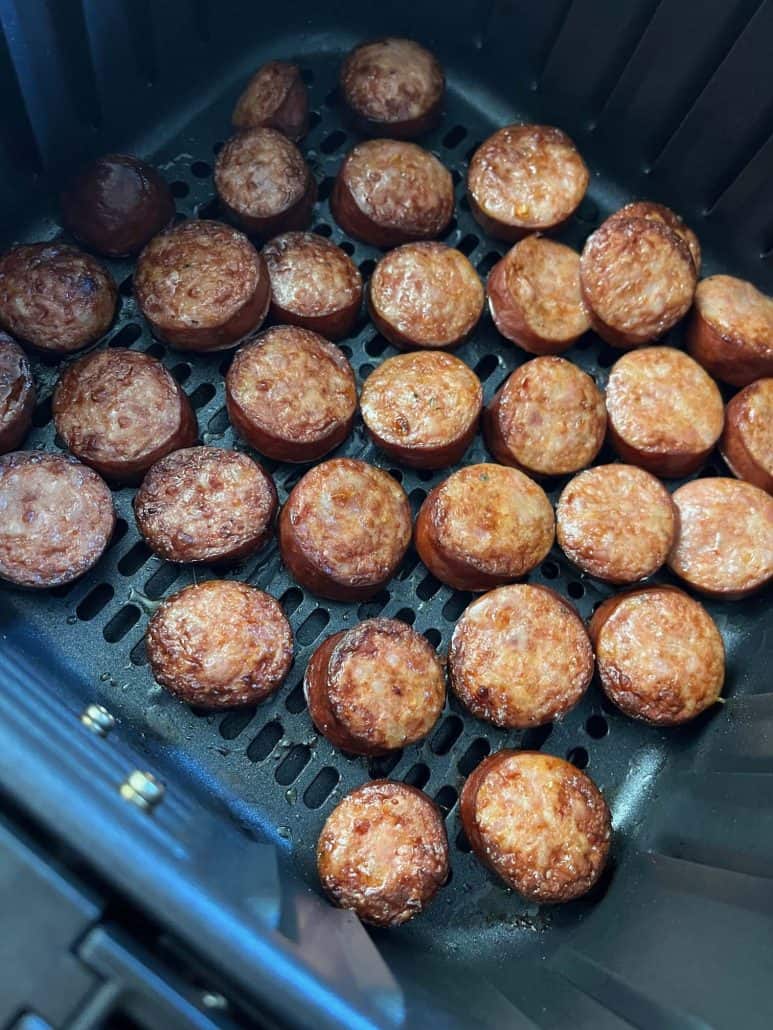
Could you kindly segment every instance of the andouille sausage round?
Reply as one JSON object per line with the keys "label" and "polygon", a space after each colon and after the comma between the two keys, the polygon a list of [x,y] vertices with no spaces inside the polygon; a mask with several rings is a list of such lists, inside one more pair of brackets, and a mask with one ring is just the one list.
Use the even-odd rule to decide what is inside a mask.
{"label": "andouille sausage round", "polygon": [[292,576],[315,595],[336,600],[364,600],[376,594],[394,576],[411,540],[411,513],[406,493],[392,476],[359,460],[340,458],[326,461],[308,471],[293,488],[282,510],[279,523],[279,542],[283,562]]}
{"label": "andouille sausage round", "polygon": [[751,383],[732,398],[725,410],[725,426],[719,446],[724,460],[734,475],[773,494],[773,377]]}
{"label": "andouille sausage round", "polygon": [[218,350],[234,346],[258,330],[266,315],[270,300],[270,281],[264,260],[242,233],[219,222],[207,220],[189,220],[155,237],[140,254],[134,275],[134,288],[137,301],[155,336],[179,349],[198,351]]}
{"label": "andouille sausage round", "polygon": [[594,665],[593,652],[582,621],[572,605],[553,590],[539,585],[517,584],[498,588],[473,601],[465,610],[453,632],[448,659],[451,688],[460,701],[473,715],[500,727],[523,728],[544,724],[562,716],[579,701],[591,681]]}
{"label": "andouille sausage round", "polygon": [[32,424],[32,416],[36,401],[36,390],[29,362],[22,348],[5,333],[0,332],[0,454],[15,450],[21,445]]}
{"label": "andouille sausage round", "polygon": [[237,101],[232,116],[232,125],[238,130],[261,127],[277,129],[296,143],[308,133],[309,111],[308,93],[299,67],[294,63],[276,60],[262,65],[252,76]]}
{"label": "andouille sausage round", "polygon": [[0,578],[18,586],[33,588],[48,588],[68,583],[82,575],[96,564],[110,541],[115,524],[115,514],[110,490],[98,474],[72,457],[39,451],[16,451],[0,456]]}
{"label": "andouille sausage round", "polygon": [[737,387],[742,387],[759,378],[773,376],[773,299],[760,291],[749,282],[726,275],[717,275],[701,280],[696,289],[693,311],[687,327],[687,346],[690,353],[714,377]]}
{"label": "andouille sausage round", "polygon": [[693,230],[689,228],[678,214],[664,205],[650,201],[635,201],[624,206],[609,217],[608,221],[615,219],[642,218],[660,222],[664,224],[682,238],[689,248],[697,274],[701,271],[701,247],[697,236]]}
{"label": "andouille sausage round", "polygon": [[269,474],[246,454],[214,447],[198,446],[174,451],[154,464],[147,473],[134,499],[134,508],[138,529],[153,552],[170,561],[181,563],[222,563],[236,561],[258,550],[271,534],[278,504],[275,486]]}
{"label": "andouille sausage round", "polygon": [[461,590],[484,591],[519,578],[533,569],[545,558],[553,543],[555,523],[552,507],[543,489],[527,476],[515,469],[487,463],[469,466],[453,473],[431,491],[421,506],[415,526],[415,544],[420,557],[431,573],[443,583]]}
{"label": "andouille sausage round", "polygon": [[268,457],[283,461],[308,462],[321,457],[340,444],[350,433],[357,405],[356,382],[351,368],[341,349],[317,334],[297,326],[275,326],[265,331],[238,351],[226,375],[226,405],[230,420],[241,436],[257,450]]}
{"label": "andouille sausage round", "polygon": [[565,902],[586,894],[599,878],[607,862],[612,837],[610,812],[601,792],[588,776],[563,759],[537,752],[502,750],[485,758],[465,782],[460,801],[461,822],[472,849],[481,860],[523,897],[539,904]]}
{"label": "andouille sausage round", "polygon": [[471,369],[455,356],[436,351],[419,351],[388,358],[369,375],[363,386],[360,403],[363,420],[373,440],[380,449],[406,466],[423,468],[442,468],[460,461],[475,434],[482,405],[483,391],[479,379]]}
{"label": "andouille sausage round", "polygon": [[675,725],[692,719],[716,702],[724,684],[725,654],[722,638],[716,625],[703,606],[680,590],[666,585],[617,594],[603,602],[592,617],[589,630],[596,654],[599,678],[606,695],[627,715],[656,725]]}
{"label": "andouille sausage round", "polygon": [[609,421],[609,439],[623,461],[642,467],[659,476],[680,477],[694,472],[704,464],[720,437],[724,421],[724,409],[721,395],[715,383],[697,362],[681,351],[671,347],[655,346],[626,353],[612,366],[606,390],[606,403]]}
{"label": "andouille sausage round", "polygon": [[14,246],[0,257],[0,326],[19,340],[31,345],[48,354],[66,354],[83,348],[101,339],[113,321],[117,304],[117,291],[114,281],[100,261],[75,247],[55,242]]}
{"label": "andouille sausage round", "polygon": [[56,429],[70,451],[109,480],[131,483],[139,482],[150,466],[170,452],[194,444],[198,434],[196,417],[185,393],[172,376],[156,358],[144,353],[122,349],[108,349],[89,354],[69,366],[61,375],[53,395],[53,416]]}
{"label": "andouille sausage round", "polygon": [[354,754],[376,756],[412,744],[428,735],[441,713],[445,699],[445,676],[439,657],[425,638],[403,622],[383,618],[367,620],[354,627],[331,636],[318,647],[308,665],[304,680],[304,690],[310,715],[317,729],[337,747]]}
{"label": "andouille sausage round", "polygon": [[592,463],[602,446],[607,426],[607,418],[604,396],[590,376],[572,363],[560,357],[546,356],[535,358],[516,369],[494,396],[483,414],[484,435],[489,449],[497,461],[536,476],[554,476],[575,472]]}
{"label": "andouille sausage round", "polygon": [[438,806],[417,788],[396,781],[374,780],[354,790],[339,803],[327,819],[317,842],[317,867],[322,886],[329,898],[339,907],[353,910],[363,922],[382,927],[398,926],[417,915],[429,904],[448,877],[450,866],[446,831]]}
{"label": "andouille sausage round", "polygon": [[293,658],[293,640],[291,628],[278,601],[266,593],[241,582],[229,580],[214,580],[185,588],[163,601],[150,620],[147,635],[147,653],[154,678],[174,696],[188,703],[211,709],[222,709],[257,703],[278,689],[288,673]]}

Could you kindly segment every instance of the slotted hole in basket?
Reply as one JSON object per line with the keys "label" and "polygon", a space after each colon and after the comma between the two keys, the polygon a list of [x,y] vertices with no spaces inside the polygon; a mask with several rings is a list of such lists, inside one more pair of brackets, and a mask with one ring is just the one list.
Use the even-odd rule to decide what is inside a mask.
{"label": "slotted hole in basket", "polygon": [[410,504],[415,513],[419,508],[427,496],[427,491],[420,487],[415,487],[408,495]]}
{"label": "slotted hole in basket", "polygon": [[447,754],[451,749],[463,731],[464,727],[462,719],[455,715],[450,715],[445,719],[435,731],[431,739],[430,744],[431,750],[437,755],[441,756]]}
{"label": "slotted hole in basket", "polygon": [[109,347],[128,347],[133,343],[141,336],[142,332],[141,326],[135,323],[127,323],[109,339]]}
{"label": "slotted hole in basket", "polygon": [[220,211],[219,206],[219,201],[217,197],[212,197],[198,206],[196,210],[197,217],[201,219],[217,219]]}
{"label": "slotted hole in basket", "polygon": [[584,770],[588,766],[590,759],[589,753],[585,747],[578,746],[569,750],[567,754],[567,760],[580,770]]}
{"label": "slotted hole in basket", "polygon": [[360,366],[358,371],[360,376],[363,380],[367,378],[373,371],[375,366],[370,363],[365,363]]}
{"label": "slotted hole in basket", "polygon": [[423,635],[434,648],[437,649],[441,642],[442,638],[440,631],[435,628],[429,628],[424,631]]}
{"label": "slotted hole in basket", "polygon": [[143,540],[139,540],[119,560],[117,564],[118,571],[125,576],[130,576],[136,573],[149,559],[152,555],[152,553]]}
{"label": "slotted hole in basket", "polygon": [[495,251],[490,251],[478,262],[477,269],[480,275],[485,278],[499,261],[502,255]]}
{"label": "slotted hole in basket", "polygon": [[355,246],[351,242],[347,240],[342,240],[339,245],[340,249],[350,257],[354,256],[355,250]]}
{"label": "slotted hole in basket", "polygon": [[318,190],[318,197],[320,201],[324,201],[328,199],[330,195],[335,182],[335,178],[331,176],[326,176],[319,185]]}
{"label": "slotted hole in basket", "polygon": [[380,334],[377,334],[367,340],[364,346],[365,351],[372,357],[379,357],[389,345],[387,340]]}
{"label": "slotted hole in basket", "polygon": [[278,720],[273,720],[265,725],[251,742],[246,751],[247,758],[256,763],[263,761],[269,756],[283,736],[283,729]]}
{"label": "slotted hole in basket", "polygon": [[212,172],[212,168],[211,165],[203,161],[194,161],[191,165],[191,171],[194,176],[198,178],[206,178],[210,176]]}
{"label": "slotted hole in basket", "polygon": [[431,574],[427,574],[417,586],[416,591],[419,598],[424,601],[430,600],[440,589],[442,584]]}
{"label": "slotted hole in basket", "polygon": [[457,764],[458,772],[464,776],[468,776],[491,751],[491,747],[489,741],[483,737],[473,740]]}
{"label": "slotted hole in basket", "polygon": [[298,587],[291,587],[283,593],[279,599],[285,613],[288,618],[294,613],[303,601],[303,593]]}
{"label": "slotted hole in basket", "polygon": [[288,786],[295,781],[311,759],[311,752],[308,746],[301,744],[296,744],[291,748],[286,756],[280,763],[275,771],[275,779],[281,786]]}
{"label": "slotted hole in basket", "polygon": [[339,129],[332,132],[321,141],[319,148],[322,153],[331,154],[337,151],[346,142],[347,134]]}
{"label": "slotted hole in basket", "polygon": [[216,395],[216,389],[214,385],[208,382],[203,382],[197,387],[189,397],[191,404],[196,411],[208,403]]}
{"label": "slotted hole in basket", "polygon": [[550,736],[553,728],[552,723],[548,723],[544,725],[530,728],[524,732],[521,742],[521,748],[525,750],[540,750]]}
{"label": "slotted hole in basket", "polygon": [[419,789],[423,789],[429,780],[431,773],[430,768],[424,763],[415,763],[408,771],[403,778],[404,782]]}
{"label": "slotted hole in basket", "polygon": [[114,595],[114,590],[112,586],[106,583],[102,583],[93,588],[80,603],[76,609],[76,614],[79,620],[84,621],[90,621],[97,616],[112,599]]}
{"label": "slotted hole in basket", "polygon": [[173,197],[180,199],[185,197],[189,194],[190,190],[189,184],[181,180],[176,180],[168,184]]}
{"label": "slotted hole in basket", "polygon": [[472,599],[473,594],[463,591],[455,591],[446,602],[442,611],[443,617],[450,622],[455,622],[466,608]]}
{"label": "slotted hole in basket", "polygon": [[469,233],[461,239],[457,245],[457,249],[459,250],[468,257],[473,252],[480,242],[476,234]]}
{"label": "slotted hole in basket", "polygon": [[307,617],[298,629],[296,633],[296,638],[299,644],[304,645],[312,644],[317,638],[327,625],[330,619],[329,613],[324,608],[317,608]]}
{"label": "slotted hole in basket", "polygon": [[170,371],[172,375],[179,384],[185,383],[190,376],[192,369],[189,364],[182,362],[172,367]]}
{"label": "slotted hole in basket", "polygon": [[478,140],[471,145],[465,154],[465,160],[470,161],[478,148],[481,146],[482,141]]}
{"label": "slotted hole in basket", "polygon": [[38,403],[34,410],[32,418],[32,423],[34,427],[39,428],[46,426],[51,421],[52,415],[52,396],[50,395]]}
{"label": "slotted hole in basket", "polygon": [[337,785],[340,779],[340,773],[333,766],[326,766],[318,772],[303,794],[303,801],[306,806],[313,810],[318,808],[325,802]]}
{"label": "slotted hole in basket", "polygon": [[412,609],[405,607],[407,608],[402,608],[393,616],[397,620],[403,622],[410,626],[414,624],[416,618],[416,614]]}
{"label": "slotted hole in basket", "polygon": [[360,620],[374,618],[379,615],[390,599],[390,595],[387,591],[383,590],[372,598],[360,604],[357,613]]}
{"label": "slotted hole in basket", "polygon": [[133,276],[130,274],[122,281],[119,287],[119,291],[123,297],[131,297],[133,293]]}
{"label": "slotted hole in basket", "polygon": [[225,407],[218,410],[209,420],[207,426],[208,431],[214,435],[221,435],[229,427],[229,418]]}
{"label": "slotted hole in basket", "polygon": [[109,643],[116,643],[123,639],[127,634],[137,623],[141,616],[141,609],[133,604],[127,604],[118,611],[109,621],[103,629],[104,639]]}
{"label": "slotted hole in basket", "polygon": [[450,785],[445,785],[435,794],[435,800],[444,817],[447,817],[458,800],[458,793],[456,789]]}
{"label": "slotted hole in basket", "polygon": [[396,575],[396,579],[403,581],[409,577],[419,562],[418,553],[411,549],[406,554]]}
{"label": "slotted hole in basket", "polygon": [[585,724],[586,731],[591,738],[596,739],[601,739],[607,735],[609,731],[609,725],[605,717],[600,714],[593,714],[587,720]]}
{"label": "slotted hole in basket", "polygon": [[443,138],[442,143],[447,149],[452,149],[458,146],[468,135],[467,129],[463,126],[457,124],[450,129]]}
{"label": "slotted hole in basket", "polygon": [[254,711],[249,709],[244,709],[228,713],[220,722],[219,729],[220,735],[227,740],[232,740],[239,736],[249,724],[254,716]]}
{"label": "slotted hole in basket", "polygon": [[145,593],[150,599],[155,600],[161,597],[178,578],[182,571],[180,566],[168,562],[161,565],[146,582],[145,587]]}
{"label": "slotted hole in basket", "polygon": [[313,130],[320,123],[322,119],[320,114],[316,111],[309,112],[308,121],[309,131]]}
{"label": "slotted hole in basket", "polygon": [[559,573],[559,567],[554,561],[547,561],[542,564],[541,569],[542,574],[545,578],[554,579],[558,577]]}
{"label": "slotted hole in basket", "polygon": [[377,779],[387,777],[397,765],[402,757],[402,750],[397,750],[383,756],[373,757],[368,760],[368,774],[373,779]]}
{"label": "slotted hole in basket", "polygon": [[466,854],[470,853],[472,850],[466,835],[463,829],[460,829],[456,837],[455,843],[458,850]]}
{"label": "slotted hole in basket", "polygon": [[320,223],[313,228],[313,232],[323,237],[328,238],[332,235],[332,228],[329,224],[325,223]]}
{"label": "slotted hole in basket", "polygon": [[585,587],[580,581],[569,581],[567,588],[567,592],[569,593],[570,597],[576,600],[582,598],[585,593]]}
{"label": "slotted hole in basket", "polygon": [[165,354],[165,348],[159,342],[153,342],[143,351],[149,355],[160,359]]}
{"label": "slotted hole in basket", "polygon": [[290,692],[285,701],[285,706],[291,714],[298,714],[306,708],[306,703],[302,681]]}
{"label": "slotted hole in basket", "polygon": [[131,664],[138,667],[146,665],[148,662],[146,647],[146,640],[144,636],[132,647],[129,657]]}
{"label": "slotted hole in basket", "polygon": [[374,259],[369,258],[362,261],[359,265],[359,269],[363,278],[365,279],[369,278],[375,268],[376,262]]}
{"label": "slotted hole in basket", "polygon": [[128,530],[128,523],[121,517],[117,518],[114,530],[108,546],[108,550],[114,548],[123,538]]}
{"label": "slotted hole in basket", "polygon": [[498,361],[495,355],[490,353],[483,356],[474,367],[474,372],[482,382],[486,381],[498,366]]}

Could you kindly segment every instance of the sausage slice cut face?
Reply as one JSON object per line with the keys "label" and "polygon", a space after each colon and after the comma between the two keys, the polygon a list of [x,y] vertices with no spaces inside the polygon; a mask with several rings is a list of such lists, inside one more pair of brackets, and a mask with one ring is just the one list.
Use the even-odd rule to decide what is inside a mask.
{"label": "sausage slice cut face", "polygon": [[260,127],[269,127],[278,130],[296,143],[308,132],[308,93],[298,65],[289,62],[276,60],[267,62],[254,73],[237,101],[232,116],[232,125],[238,130]]}
{"label": "sausage slice cut face", "polygon": [[481,860],[522,896],[536,903],[553,903],[569,901],[586,893],[596,883],[606,864],[611,842],[611,820],[608,807],[600,791],[589,777],[564,760],[536,752],[503,750],[485,758],[465,782],[460,803],[462,825],[473,850]]}
{"label": "sausage slice cut face", "polygon": [[323,889],[337,906],[354,911],[363,922],[382,927],[399,926],[420,913],[431,901],[449,875],[448,843],[444,824],[437,806],[424,794],[411,786],[395,781],[375,780],[354,790],[341,801],[327,819],[317,844],[317,867]]}
{"label": "sausage slice cut face", "polygon": [[720,449],[725,460],[734,475],[773,494],[773,378],[759,380],[746,387],[733,397],[726,408],[725,427],[720,444]]}
{"label": "sausage slice cut face", "polygon": [[0,454],[14,450],[20,446],[31,426],[32,415],[36,400],[36,391],[29,362],[22,348],[4,333],[0,332]]}
{"label": "sausage slice cut face", "polygon": [[726,275],[717,275],[702,280],[697,287],[693,311],[687,330],[687,344],[689,353],[715,377],[734,386],[742,387],[759,378],[773,376],[773,299],[760,291],[749,282]]}
{"label": "sausage slice cut face", "polygon": [[696,271],[699,275],[701,266],[701,247],[697,236],[693,230],[689,228],[678,214],[664,205],[649,201],[636,201],[626,205],[611,215],[609,221],[616,219],[641,218],[661,222],[683,239],[690,251]]}

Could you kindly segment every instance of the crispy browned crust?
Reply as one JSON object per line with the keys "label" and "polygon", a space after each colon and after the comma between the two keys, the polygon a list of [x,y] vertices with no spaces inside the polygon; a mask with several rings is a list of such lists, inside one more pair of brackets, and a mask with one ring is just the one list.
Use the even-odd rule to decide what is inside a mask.
{"label": "crispy browned crust", "polygon": [[[690,318],[687,324],[686,340],[689,353],[714,377],[737,387],[743,387],[760,378],[773,376],[773,335],[763,342],[742,318],[730,325],[719,325],[709,317],[705,310],[710,295],[716,289],[752,291],[751,284],[728,276],[712,276],[700,281],[696,290],[695,300]],[[761,305],[773,303],[758,291]]]}
{"label": "crispy browned crust", "polygon": [[724,431],[719,446],[723,458],[735,476],[763,489],[769,493],[773,493],[773,378],[765,378],[750,384],[733,397],[726,407]]}
{"label": "crispy browned crust", "polygon": [[6,334],[0,331],[0,454],[15,450],[20,446],[31,426],[33,410],[36,402],[36,391],[29,362],[23,350]]}
{"label": "crispy browned crust", "polygon": [[701,264],[701,249],[699,240],[696,234],[676,212],[664,205],[650,201],[636,201],[626,205],[611,215],[608,221],[620,218],[624,219],[633,217],[659,221],[683,238],[690,251],[697,274],[700,274]]}
{"label": "crispy browned crust", "polygon": [[232,125],[238,130],[256,127],[268,127],[276,129],[297,143],[308,133],[309,110],[308,93],[299,68],[296,64],[283,61],[270,61],[259,68],[250,79],[236,104],[232,117]]}

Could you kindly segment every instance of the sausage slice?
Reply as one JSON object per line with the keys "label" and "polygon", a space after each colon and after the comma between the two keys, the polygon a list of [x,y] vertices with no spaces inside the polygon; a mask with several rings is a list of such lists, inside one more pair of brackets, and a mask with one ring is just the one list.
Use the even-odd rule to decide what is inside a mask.
{"label": "sausage slice", "polygon": [[610,597],[594,612],[589,629],[596,653],[600,680],[606,695],[627,715],[656,725],[675,725],[692,719],[717,701],[724,683],[725,655],[722,638],[716,625],[702,605],[675,588],[665,586],[636,590]]}
{"label": "sausage slice", "polygon": [[138,482],[151,465],[172,451],[195,444],[198,433],[196,418],[187,396],[171,375],[157,359],[146,354],[124,349],[111,349],[89,354],[68,367],[61,375],[53,396],[53,415],[56,428],[68,448],[81,460],[109,479],[124,482]]}
{"label": "sausage slice", "polygon": [[668,492],[654,476],[640,468],[621,464],[598,466],[580,473],[571,480],[561,494],[556,511],[558,543],[568,558],[585,572],[610,583],[621,584],[632,583],[651,575],[663,565],[674,542],[678,526],[676,509]]}
{"label": "sausage slice", "polygon": [[502,128],[489,137],[477,150],[470,161],[467,180],[468,197],[473,215],[489,235],[507,241],[516,241],[530,232],[547,230],[559,226],[571,216],[584,197],[589,181],[589,172],[582,158],[569,137],[558,128],[542,125],[516,124]]}
{"label": "sausage slice", "polygon": [[751,384],[734,396],[727,406],[725,414],[725,427],[720,443],[720,449],[725,461],[734,475],[773,494],[773,378],[766,378]]}
{"label": "sausage slice", "polygon": [[270,61],[263,65],[253,74],[236,103],[232,116],[232,125],[238,130],[260,127],[275,128],[296,143],[308,133],[308,116],[309,110],[308,93],[299,68],[296,64],[284,61]]}
{"label": "sausage slice", "polygon": [[661,222],[682,238],[689,248],[697,274],[701,271],[701,247],[697,236],[693,230],[689,228],[678,214],[664,205],[649,201],[638,201],[627,204],[612,215],[608,221],[616,219],[641,218]]}
{"label": "sausage slice", "polygon": [[647,218],[618,218],[607,219],[587,240],[581,256],[580,271],[583,297],[590,310],[592,327],[610,346],[628,349],[656,340],[676,324],[689,310],[695,290],[697,275],[690,249],[684,239],[664,223]]}
{"label": "sausage slice", "polygon": [[438,719],[445,701],[445,679],[442,666],[434,650],[424,637],[402,622],[391,619],[372,619],[361,623],[353,629],[335,634],[320,645],[309,663],[304,681],[304,690],[311,717],[317,729],[337,747],[360,755],[382,755],[426,737]]}
{"label": "sausage slice", "polygon": [[450,173],[433,154],[412,143],[379,138],[359,144],[347,155],[338,173],[330,198],[331,210],[335,219],[344,232],[367,243],[386,249],[415,240],[433,239],[443,234],[452,218],[454,207],[453,183]]}
{"label": "sausage slice", "polygon": [[363,420],[373,440],[384,452],[411,467],[440,468],[459,462],[475,434],[482,405],[483,387],[474,372],[453,355],[433,351],[419,351],[389,358],[373,371],[364,383],[360,403]]}
{"label": "sausage slice", "polygon": [[277,507],[277,494],[272,479],[264,469],[245,454],[213,447],[200,446],[175,451],[154,464],[148,472],[135,496],[134,507],[138,528],[151,550],[163,558],[175,562],[233,562],[258,550],[270,535]]}
{"label": "sausage slice", "polygon": [[317,867],[323,889],[337,906],[354,911],[363,922],[382,927],[397,926],[414,917],[427,906],[449,875],[449,861],[446,831],[438,808],[426,795],[411,786],[395,781],[375,780],[354,790],[341,801],[327,819],[317,843]]}
{"label": "sausage slice", "polygon": [[484,303],[484,291],[477,273],[467,258],[459,251],[436,241],[406,244],[391,251],[378,262],[371,278],[368,291],[369,313],[376,327],[392,344],[401,349],[419,348],[452,348],[464,342],[475,328],[482,314]]}
{"label": "sausage slice", "polygon": [[290,232],[277,237],[266,244],[262,252],[267,265],[271,284],[271,317],[275,321],[297,325],[319,333],[331,340],[341,339],[351,332],[359,314],[362,295],[362,278],[356,265],[343,250],[322,236],[303,232]]}
{"label": "sausage slice", "polygon": [[292,631],[280,604],[271,596],[242,582],[226,580],[213,580],[184,588],[164,601],[150,620],[147,636],[147,652],[154,678],[174,696],[188,703],[212,709],[222,709],[257,703],[278,689],[288,673],[293,657]]}
{"label": "sausage slice", "polygon": [[15,246],[0,257],[0,326],[18,339],[50,354],[67,354],[92,344],[104,335],[114,318],[117,302],[117,289],[109,273],[97,259],[69,245],[54,242]]}
{"label": "sausage slice", "polygon": [[519,468],[531,475],[555,476],[575,472],[591,463],[597,455],[604,441],[607,419],[603,395],[589,375],[563,358],[546,356],[533,359],[516,369],[494,396],[484,412],[483,421],[485,439],[493,456],[503,464]]}
{"label": "sausage slice", "polygon": [[33,410],[36,402],[36,391],[29,362],[21,347],[6,334],[0,331],[0,453],[12,451],[19,447],[31,427]]}
{"label": "sausage slice", "polygon": [[695,471],[703,465],[720,437],[724,421],[723,401],[716,384],[698,364],[681,350],[661,346],[646,348],[623,355],[612,367],[606,391],[606,399],[611,443],[622,459],[663,477],[680,477]]}
{"label": "sausage slice", "polygon": [[36,451],[16,451],[0,457],[0,578],[19,586],[34,588],[48,588],[71,582],[95,565],[103,553],[113,533],[115,516],[110,490],[98,474],[70,456]]}
{"label": "sausage slice", "polygon": [[537,903],[554,903],[572,900],[588,892],[598,879],[606,865],[611,841],[611,817],[603,796],[591,779],[568,762],[550,755],[525,751],[502,750],[485,758],[465,782],[460,801],[461,821],[468,839],[478,858],[525,898]]}
{"label": "sausage slice", "polygon": [[669,568],[690,586],[705,594],[727,600],[738,599],[760,589],[773,578],[773,498],[752,484],[728,478],[707,478],[694,480],[679,488],[672,496],[679,513],[679,530],[668,560]]}
{"label": "sausage slice", "polygon": [[433,489],[423,503],[418,515],[415,532],[416,547],[422,560],[432,574],[443,583],[460,590],[484,591],[519,578],[533,569],[545,558],[553,543],[555,525],[552,507],[543,489],[520,471],[492,464],[477,464],[458,470]]}
{"label": "sausage slice", "polygon": [[134,289],[140,309],[158,338],[180,349],[207,351],[231,347],[258,330],[266,315],[270,299],[270,283],[264,260],[242,233],[221,223],[207,220],[189,220],[155,237],[140,255],[134,276]]}
{"label": "sausage slice", "polygon": [[468,606],[454,629],[449,654],[450,686],[464,706],[475,716],[501,727],[522,728],[543,724],[559,718],[577,703],[589,685],[593,672],[593,652],[583,623],[573,607],[553,590],[537,585],[520,584],[502,587],[483,595]]}
{"label": "sausage slice", "polygon": [[773,376],[773,299],[755,288],[751,283],[726,275],[717,275],[701,280],[696,290],[693,312],[687,328],[687,346],[690,353],[714,377],[738,387],[747,385],[758,378]]}
{"label": "sausage slice", "polygon": [[432,53],[411,39],[388,37],[360,44],[350,52],[342,65],[339,80],[341,95],[354,127],[362,134],[400,139],[416,138],[434,127],[440,117],[445,89],[445,77],[441,66]]}
{"label": "sausage slice", "polygon": [[376,594],[394,576],[411,540],[411,514],[406,493],[393,477],[359,460],[340,458],[324,462],[307,472],[291,491],[280,517],[279,540],[282,559],[289,572],[301,584],[317,595],[336,600],[364,600]]}

